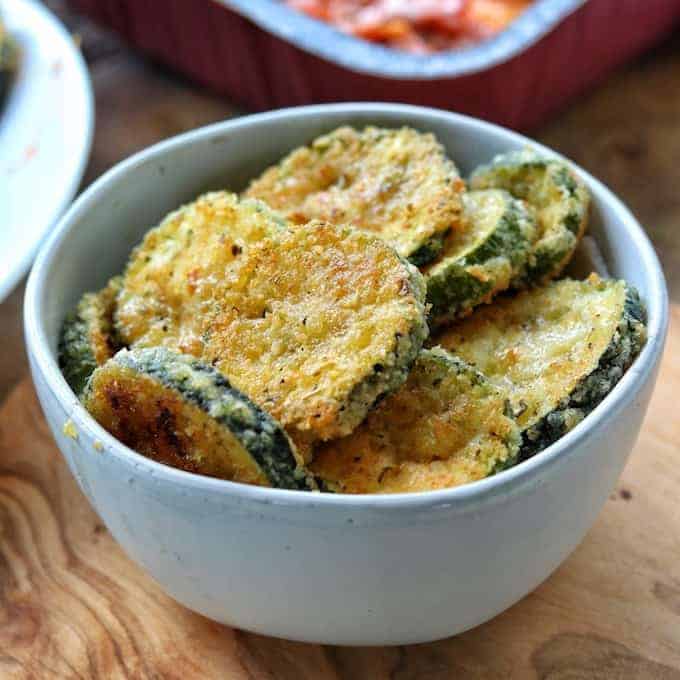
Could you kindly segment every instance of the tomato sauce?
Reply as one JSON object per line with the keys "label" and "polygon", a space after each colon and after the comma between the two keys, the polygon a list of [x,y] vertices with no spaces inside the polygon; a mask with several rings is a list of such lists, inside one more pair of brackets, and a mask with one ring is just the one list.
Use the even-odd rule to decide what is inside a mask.
{"label": "tomato sauce", "polygon": [[331,24],[340,30],[358,37],[390,47],[414,53],[425,54],[466,46],[491,37],[505,28],[531,4],[533,0],[283,0],[290,6],[315,18]]}

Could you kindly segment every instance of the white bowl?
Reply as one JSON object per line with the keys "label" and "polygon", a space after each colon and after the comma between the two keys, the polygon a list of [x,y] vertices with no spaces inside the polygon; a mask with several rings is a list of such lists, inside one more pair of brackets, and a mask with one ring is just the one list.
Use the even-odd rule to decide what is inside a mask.
{"label": "white bowl", "polygon": [[[545,579],[582,540],[615,485],[635,441],[653,388],[667,328],[667,295],[662,272],[651,245],[634,217],[601,183],[581,171],[594,199],[591,233],[596,237],[612,274],[636,285],[647,305],[650,337],[640,356],[609,396],[574,430],[539,455],[489,479],[449,490],[392,496],[313,494],[253,487],[190,474],[148,460],[116,441],[85,412],[61,375],[55,357],[59,328],[64,316],[84,291],[98,287],[123,267],[133,245],[167,212],[206,189],[241,188],[255,173],[293,147],[341,124],[409,125],[434,132],[464,172],[500,152],[532,143],[523,136],[467,117],[424,108],[395,105],[353,104],[297,108],[252,116],[203,128],[163,142],[121,163],[96,182],[75,202],[39,254],[28,284],[25,307],[26,338],[34,382],[49,425],[78,483],[122,547],[180,603],[217,621],[264,634],[305,641],[344,644],[400,644],[427,641],[455,634],[484,622],[516,602]],[[78,435],[73,439],[61,431],[70,418]]]}
{"label": "white bowl", "polygon": [[90,151],[94,126],[94,101],[88,69],[73,36],[47,8],[44,3],[36,0],[0,0],[0,16],[5,23],[8,33],[17,44],[19,59],[4,101],[0,101],[0,301],[5,299],[28,270],[42,240],[71,203],[85,171]]}

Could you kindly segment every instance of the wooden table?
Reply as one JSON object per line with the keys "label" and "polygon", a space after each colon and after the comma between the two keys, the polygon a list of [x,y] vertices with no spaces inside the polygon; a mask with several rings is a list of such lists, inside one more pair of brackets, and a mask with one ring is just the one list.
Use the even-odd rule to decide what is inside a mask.
{"label": "wooden table", "polygon": [[[619,679],[656,678],[680,680],[680,421],[676,404],[680,383],[680,306],[673,309],[672,331],[659,383],[641,439],[619,485],[586,540],[543,586],[494,621],[458,637],[429,645],[384,649],[332,648],[290,643],[228,629],[196,616],[176,604],[124,556],[78,490],[48,434],[27,375],[21,328],[22,285],[0,308],[4,349],[0,357],[0,678],[335,678],[408,679],[481,678]],[[533,135],[574,159],[612,186],[640,217],[658,249],[667,274],[672,299],[680,304],[680,35],[623,70]],[[139,59],[108,35],[67,12],[60,0],[48,2],[80,35],[96,92],[97,126],[92,157],[84,184],[130,153],[167,136],[240,113],[235,107]]]}

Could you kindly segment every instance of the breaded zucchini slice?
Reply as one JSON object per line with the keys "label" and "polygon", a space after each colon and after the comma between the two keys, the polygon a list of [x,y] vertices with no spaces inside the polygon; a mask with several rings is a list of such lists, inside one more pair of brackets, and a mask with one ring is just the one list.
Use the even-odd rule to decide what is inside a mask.
{"label": "breaded zucchini slice", "polygon": [[523,433],[522,455],[526,457],[543,449],[574,427],[610,392],[639,353],[646,339],[645,313],[637,292],[623,281],[600,279],[596,274],[583,281],[565,279],[518,294],[477,310],[467,319],[433,339],[476,367],[491,380],[508,391],[513,409]]}
{"label": "breaded zucchini slice", "polygon": [[124,444],[150,458],[188,471],[256,485],[295,489],[310,489],[310,479],[298,461],[294,446],[280,425],[268,414],[231,386],[225,377],[213,368],[192,357],[173,352],[165,348],[146,348],[132,351],[123,349],[91,375],[84,396],[84,405],[97,421]]}
{"label": "breaded zucchini slice", "polygon": [[526,266],[514,279],[512,286],[518,288],[544,283],[560,274],[572,256],[575,249],[586,228],[590,199],[588,191],[582,182],[563,161],[542,156],[531,150],[521,150],[495,156],[490,164],[477,168],[471,175],[469,184],[471,189],[501,188],[507,190],[517,198],[527,201],[536,213],[538,228],[537,238]]}
{"label": "breaded zucchini slice", "polygon": [[114,328],[113,317],[117,295],[121,286],[121,277],[113,277],[104,289],[94,293],[87,293],[82,297],[77,306],[64,320],[60,337],[58,352],[60,368],[67,382],[77,395],[81,394],[89,377],[96,368],[106,362],[121,347]]}
{"label": "breaded zucchini slice", "polygon": [[381,403],[352,434],[344,438],[320,445],[310,468],[328,490],[347,493],[388,493],[422,491],[456,486],[480,479],[512,465],[516,459],[520,443],[520,435],[516,423],[507,414],[507,396],[472,367],[440,348],[422,351],[404,387]]}
{"label": "breaded zucchini slice", "polygon": [[507,191],[492,189],[469,192],[463,195],[463,217],[461,230],[451,231],[446,238],[443,249],[437,260],[422,269],[427,285],[427,301],[431,304],[430,318],[433,325],[438,325],[466,314],[481,303],[488,302],[499,292],[508,288],[513,277],[517,275],[527,263],[536,232],[535,219],[523,202],[514,198]]}
{"label": "breaded zucchini slice", "polygon": [[212,192],[204,195],[168,215],[159,226],[150,230],[141,243],[133,252],[125,272],[115,317],[117,329],[124,342],[129,345],[139,342],[146,346],[165,345],[195,354],[197,322],[211,303],[216,285],[223,279],[227,270],[244,255],[252,244],[285,228],[287,222],[261,202],[250,199],[242,199],[230,192]]}
{"label": "breaded zucchini slice", "polygon": [[314,222],[255,244],[218,288],[201,334],[203,356],[225,374],[231,382],[289,429],[314,440],[347,435],[363,418],[376,401],[399,387],[404,381],[428,333],[425,317],[425,286],[421,274],[380,239],[352,228]]}
{"label": "breaded zucchini slice", "polygon": [[245,195],[261,199],[296,223],[317,219],[339,224],[349,224],[378,236],[394,247],[402,255],[418,266],[434,259],[441,248],[446,233],[459,222],[464,185],[455,166],[432,134],[419,132],[410,128],[390,129],[368,127],[360,131],[350,127],[341,127],[292,152],[277,165],[270,168],[250,184]]}

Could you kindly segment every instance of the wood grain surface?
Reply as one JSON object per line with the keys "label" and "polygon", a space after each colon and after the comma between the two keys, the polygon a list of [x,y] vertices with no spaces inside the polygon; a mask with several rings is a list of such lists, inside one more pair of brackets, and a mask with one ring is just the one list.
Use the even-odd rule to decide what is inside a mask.
{"label": "wood grain surface", "polygon": [[0,411],[0,678],[224,678],[265,680],[312,679],[438,680],[446,678],[512,678],[626,680],[653,678],[680,680],[680,424],[676,399],[680,389],[680,307],[673,307],[671,333],[658,384],[640,440],[618,486],[586,540],[544,585],[495,620],[457,637],[431,644],[393,648],[334,648],[286,642],[230,629],[213,623],[177,605],[121,551],[79,491],[49,433],[28,379],[17,386]]}

